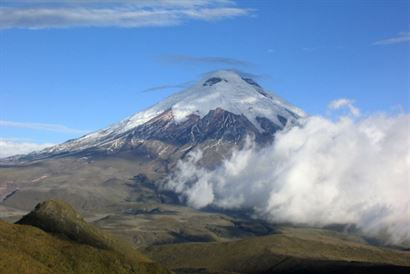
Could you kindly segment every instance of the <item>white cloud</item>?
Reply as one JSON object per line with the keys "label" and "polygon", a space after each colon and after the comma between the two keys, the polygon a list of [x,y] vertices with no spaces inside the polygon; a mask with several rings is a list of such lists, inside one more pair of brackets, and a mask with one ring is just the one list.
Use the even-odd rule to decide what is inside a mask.
{"label": "white cloud", "polygon": [[19,28],[37,29],[52,28],[87,27],[127,27],[131,28],[153,26],[165,26],[178,25],[189,19],[208,21],[213,21],[228,18],[248,15],[250,10],[235,6],[233,1],[221,0],[197,0],[191,1],[183,0],[179,1],[175,0],[159,0],[155,1],[109,1],[97,2],[93,1],[77,2],[72,3],[68,1],[64,1],[52,4],[45,4],[41,1],[35,2],[31,2],[31,5],[17,5],[0,8],[0,29]]}
{"label": "white cloud", "polygon": [[356,107],[354,105],[354,101],[344,98],[339,98],[341,99],[337,99],[329,103],[328,107],[330,110],[334,110],[344,108],[348,108],[351,114],[356,117],[360,116],[360,110]]}
{"label": "white cloud", "polygon": [[182,88],[186,88],[192,82],[183,82],[185,83],[175,84],[165,84],[157,86],[152,87],[142,90],[142,92],[149,92],[161,90],[167,89]]}
{"label": "white cloud", "polygon": [[[192,153],[187,160],[178,163],[176,172],[169,177],[165,187],[179,193],[188,205],[198,208],[212,205],[227,209],[237,208],[252,208],[257,215],[273,222],[288,222],[318,226],[323,226],[336,223],[353,224],[369,236],[383,236],[385,241],[396,243],[410,242],[409,198],[410,146],[409,142],[410,130],[410,115],[404,114],[393,116],[379,114],[363,118],[342,117],[335,122],[319,116],[314,116],[304,119],[301,126],[290,128],[277,134],[274,145],[258,150],[250,140],[243,150],[234,152],[232,157],[224,161],[220,168],[210,171],[196,165],[201,157],[201,152]],[[341,103],[335,105],[345,105]]]}
{"label": "white cloud", "polygon": [[400,32],[397,36],[374,42],[373,45],[386,45],[402,43],[406,42],[410,42],[410,32]]}
{"label": "white cloud", "polygon": [[56,124],[36,123],[19,122],[13,121],[4,120],[0,120],[0,127],[24,128],[29,129],[42,130],[56,132],[72,134],[83,134],[88,132],[87,130],[75,129],[67,127],[63,125]]}
{"label": "white cloud", "polygon": [[14,5],[15,4],[46,5],[52,5],[50,4],[59,5],[83,5],[118,4],[126,4],[135,6],[140,7],[194,7],[198,6],[221,5],[233,5],[236,3],[232,0],[45,0],[13,0]]}
{"label": "white cloud", "polygon": [[40,144],[28,142],[22,142],[14,141],[10,140],[0,139],[0,158],[2,158],[14,155],[25,154],[35,151],[41,150],[48,147],[55,145],[53,144]]}

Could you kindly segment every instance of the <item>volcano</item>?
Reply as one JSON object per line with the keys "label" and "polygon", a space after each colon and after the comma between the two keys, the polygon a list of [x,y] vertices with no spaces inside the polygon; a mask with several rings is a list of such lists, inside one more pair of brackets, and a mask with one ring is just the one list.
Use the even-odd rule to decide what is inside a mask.
{"label": "volcano", "polygon": [[211,166],[216,163],[234,146],[241,146],[248,135],[262,145],[273,141],[275,132],[296,123],[299,118],[305,116],[304,112],[264,89],[252,79],[234,71],[224,70],[210,73],[189,88],[173,95],[146,110],[137,113],[107,128],[88,134],[84,136],[44,150],[17,158],[21,161],[29,161],[68,156],[97,157],[124,155],[152,160],[157,159],[166,161],[166,165],[184,157],[188,152],[200,148],[204,153],[207,164]]}
{"label": "volcano", "polygon": [[3,205],[16,209],[28,210],[34,207],[37,203],[47,199],[61,199],[78,205],[86,211],[102,211],[118,207],[129,202],[153,202],[158,203],[175,202],[176,198],[158,191],[158,183],[174,170],[179,160],[183,159],[192,151],[200,150],[203,156],[198,164],[210,169],[217,167],[223,159],[228,158],[234,149],[239,149],[245,145],[247,139],[251,138],[260,148],[274,142],[275,133],[285,128],[298,124],[299,119],[305,116],[304,112],[286,101],[262,88],[256,81],[245,74],[229,70],[210,72],[188,88],[172,95],[148,109],[137,113],[111,126],[38,152],[3,159],[0,163],[0,195]]}

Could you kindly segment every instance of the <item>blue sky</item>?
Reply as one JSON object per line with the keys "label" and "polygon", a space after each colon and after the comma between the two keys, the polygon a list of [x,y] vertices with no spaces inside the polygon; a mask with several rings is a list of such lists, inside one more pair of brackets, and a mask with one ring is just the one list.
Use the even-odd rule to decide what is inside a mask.
{"label": "blue sky", "polygon": [[337,0],[331,1],[261,0],[245,1],[213,0],[99,1],[80,1],[70,4],[64,0],[51,2],[18,0],[13,2],[1,1],[0,6],[0,139],[16,142],[37,143],[57,143],[112,124],[157,102],[181,88],[154,89],[160,86],[177,86],[196,79],[202,74],[214,69],[233,68],[255,74],[260,84],[311,114],[325,114],[327,104],[338,97],[354,100],[364,115],[380,111],[409,111],[409,56],[410,51],[409,0]]}

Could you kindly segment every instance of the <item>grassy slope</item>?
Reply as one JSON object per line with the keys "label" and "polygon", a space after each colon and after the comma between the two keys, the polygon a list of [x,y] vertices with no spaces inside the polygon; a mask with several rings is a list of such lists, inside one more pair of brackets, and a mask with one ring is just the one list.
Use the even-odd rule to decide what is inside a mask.
{"label": "grassy slope", "polygon": [[[298,264],[318,264],[322,262],[357,262],[373,264],[388,264],[406,266],[410,266],[410,252],[404,252],[395,250],[380,248],[347,240],[319,230],[311,229],[287,229],[281,233],[268,236],[247,238],[242,240],[219,243],[199,243],[177,244],[150,247],[145,251],[156,261],[171,269],[180,269],[184,268],[199,269],[204,268],[212,271],[257,272],[269,271],[286,261],[288,267],[293,267]],[[286,271],[286,267],[281,270]]]}
{"label": "grassy slope", "polygon": [[61,239],[51,235],[35,227],[23,225],[10,224],[0,221],[0,273],[107,273],[161,273],[161,269],[152,263],[135,259],[131,259],[115,251],[95,248],[91,246]]}
{"label": "grassy slope", "polygon": [[0,273],[170,273],[151,261],[131,247],[108,234],[87,223],[67,204],[56,201],[49,201],[39,204],[34,210],[18,222],[22,224],[10,224],[0,221]]}

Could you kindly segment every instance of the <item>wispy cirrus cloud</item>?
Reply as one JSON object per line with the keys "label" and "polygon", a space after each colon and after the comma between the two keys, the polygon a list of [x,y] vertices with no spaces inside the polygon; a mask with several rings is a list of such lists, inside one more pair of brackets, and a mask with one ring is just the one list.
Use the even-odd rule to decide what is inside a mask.
{"label": "wispy cirrus cloud", "polygon": [[123,4],[131,4],[138,7],[191,7],[204,6],[215,5],[213,6],[222,5],[235,5],[234,0],[14,0],[12,1],[2,1],[3,4],[8,4],[41,5],[61,5],[65,4],[76,5],[93,5],[110,4],[114,5]]}
{"label": "wispy cirrus cloud", "polygon": [[63,1],[56,2],[30,1],[17,1],[12,4],[4,3],[0,5],[0,29],[20,28],[29,29],[61,28],[82,27],[116,27],[133,28],[155,26],[170,26],[179,25],[188,20],[214,21],[241,16],[249,15],[251,11],[247,9],[236,6],[234,1],[228,0],[195,0],[191,1],[185,0],[158,0],[148,1],[144,0],[134,1],[129,0],[117,1]]}
{"label": "wispy cirrus cloud", "polygon": [[173,64],[188,64],[199,65],[203,64],[208,65],[222,65],[233,66],[248,67],[254,65],[247,61],[242,60],[234,58],[225,57],[217,56],[199,56],[179,55],[166,55],[158,57],[161,62]]}
{"label": "wispy cirrus cloud", "polygon": [[410,42],[410,32],[399,32],[397,36],[388,38],[386,39],[377,41],[372,44],[378,46],[381,45],[388,45],[401,43]]}
{"label": "wispy cirrus cloud", "polygon": [[58,124],[38,123],[19,122],[6,120],[0,120],[0,127],[19,128],[31,129],[48,131],[64,133],[71,134],[84,134],[90,131],[87,130],[75,129],[62,125]]}
{"label": "wispy cirrus cloud", "polygon": [[168,89],[181,88],[186,88],[190,84],[193,82],[183,82],[185,83],[175,84],[165,84],[152,87],[142,90],[142,92],[150,92],[160,90]]}

